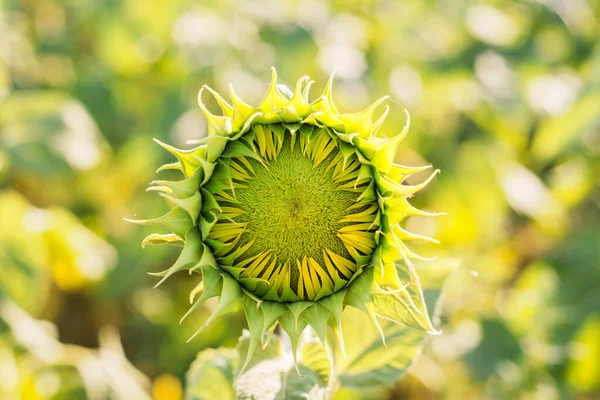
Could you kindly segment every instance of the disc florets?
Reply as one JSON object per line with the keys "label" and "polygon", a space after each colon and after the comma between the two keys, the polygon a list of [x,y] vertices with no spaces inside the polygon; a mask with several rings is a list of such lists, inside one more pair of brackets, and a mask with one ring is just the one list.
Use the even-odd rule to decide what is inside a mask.
{"label": "disc florets", "polygon": [[[184,249],[175,264],[160,274],[164,279],[183,268],[202,273],[203,279],[191,296],[192,300],[199,294],[190,312],[209,297],[219,296],[218,306],[203,326],[222,316],[243,310],[246,314],[251,334],[249,357],[260,339],[278,322],[289,335],[294,345],[305,326],[310,325],[323,342],[327,341],[326,326],[332,326],[341,341],[341,313],[344,306],[351,305],[368,313],[376,325],[378,316],[424,330],[433,331],[411,258],[417,257],[404,242],[419,239],[433,240],[406,231],[399,225],[406,217],[416,215],[433,215],[413,208],[406,200],[426,185],[435,173],[421,185],[409,186],[402,183],[405,177],[429,167],[407,167],[394,164],[393,159],[398,145],[407,132],[409,121],[400,133],[390,137],[378,133],[388,109],[375,121],[372,113],[387,98],[383,98],[361,113],[340,114],[332,100],[330,79],[322,96],[312,103],[307,99],[310,83],[306,77],[300,79],[291,98],[279,93],[275,69],[270,90],[258,107],[250,107],[231,91],[232,106],[207,86],[200,91],[200,106],[208,121],[208,136],[198,141],[199,146],[190,150],[180,150],[160,143],[179,160],[162,168],[180,169],[185,178],[179,182],[155,181],[151,188],[173,202],[175,207],[163,217],[133,222],[161,226],[171,232],[165,235],[153,234],[143,244],[182,244]],[[202,90],[213,94],[223,113],[219,116],[210,113],[202,102]]]}
{"label": "disc florets", "polygon": [[255,125],[238,141],[257,155],[252,158],[242,156],[232,157],[218,166],[221,170],[209,180],[206,186],[222,209],[217,221],[210,231],[207,242],[221,267],[226,270],[248,290],[261,299],[290,302],[305,300],[317,300],[344,287],[361,268],[366,266],[375,247],[375,233],[379,226],[375,220],[378,208],[374,196],[365,193],[373,179],[367,167],[361,180],[357,180],[361,167],[356,155],[351,155],[344,159],[334,135],[328,128],[308,125],[299,131],[292,131],[281,124]]}

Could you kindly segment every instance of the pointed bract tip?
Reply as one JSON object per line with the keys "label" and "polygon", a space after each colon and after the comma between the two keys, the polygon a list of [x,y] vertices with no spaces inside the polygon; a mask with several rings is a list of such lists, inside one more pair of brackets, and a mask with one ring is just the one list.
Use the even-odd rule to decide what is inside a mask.
{"label": "pointed bract tip", "polygon": [[294,362],[294,367],[298,375],[298,376],[303,377],[303,376],[300,371],[299,369],[299,365],[297,361],[295,359]]}
{"label": "pointed bract tip", "polygon": [[328,78],[328,83],[333,81],[338,70],[337,69],[333,69]]}
{"label": "pointed bract tip", "polygon": [[198,105],[202,108],[205,107],[203,102],[202,100],[202,96],[203,92],[206,88],[206,85],[203,85],[200,89],[197,96]]}
{"label": "pointed bract tip", "polygon": [[325,96],[331,98],[332,92],[332,88],[334,79],[337,72],[337,70],[333,70],[329,76],[325,88],[323,92],[323,96]]}
{"label": "pointed bract tip", "polygon": [[131,218],[123,218],[124,221],[138,225],[142,225],[141,220],[139,220]]}
{"label": "pointed bract tip", "polygon": [[189,343],[205,329],[208,325],[205,323],[188,339],[187,339],[186,343]]}
{"label": "pointed bract tip", "polygon": [[313,85],[315,81],[311,80],[310,81],[310,77],[303,90],[302,94],[306,101],[308,102],[310,101],[309,97],[310,91],[311,86]]}

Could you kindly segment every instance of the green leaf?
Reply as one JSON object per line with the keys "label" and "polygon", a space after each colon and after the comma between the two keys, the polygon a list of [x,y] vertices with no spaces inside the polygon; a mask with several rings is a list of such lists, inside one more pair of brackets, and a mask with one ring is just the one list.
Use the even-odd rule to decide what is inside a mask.
{"label": "green leaf", "polygon": [[301,349],[300,359],[302,365],[308,368],[312,371],[325,383],[329,383],[332,376],[332,365],[327,355],[327,351],[324,347],[323,344],[316,340],[312,340],[304,344]]}
{"label": "green leaf", "polygon": [[[373,324],[369,316],[357,309],[351,307],[344,310],[342,326],[347,357],[342,356],[341,348],[335,349],[336,367],[341,387],[365,388],[393,383],[406,371],[420,351],[424,340],[428,336],[427,332],[411,328],[407,326],[388,321],[381,321],[387,344],[383,344],[379,331]],[[426,268],[416,268],[421,280],[425,300],[432,319],[446,276],[456,266],[449,262],[439,264]]]}
{"label": "green leaf", "polygon": [[[328,398],[329,361],[322,345],[315,341],[310,341],[302,346],[298,368],[300,375],[296,372],[290,357],[282,354],[279,336],[274,335],[266,346],[260,351],[255,352],[247,366],[246,372],[237,379],[234,384],[237,390],[237,399],[285,400],[308,399],[319,400]],[[251,344],[250,333],[246,331],[241,338],[237,348],[240,360],[244,360]]]}
{"label": "green leaf", "polygon": [[245,360],[251,343],[250,333],[246,330],[240,339],[236,349],[208,349],[199,353],[186,375],[185,400],[234,399],[291,400],[324,400],[328,398],[328,388],[326,383],[329,377],[329,362],[322,346],[315,342],[309,342],[302,348],[300,369],[301,376],[297,373],[290,358],[282,355],[279,336],[274,336],[262,350],[254,353],[247,366],[247,371],[236,380],[242,360]]}
{"label": "green leaf", "polygon": [[338,357],[337,361],[340,385],[344,387],[365,387],[391,383],[398,379],[410,365],[420,349],[423,340],[428,333],[390,322],[382,323],[387,346],[383,344],[379,333],[367,315],[351,307],[344,314],[343,330],[344,334],[347,358]]}
{"label": "green leaf", "polygon": [[[239,355],[240,362],[238,367],[235,371],[235,377],[246,371],[247,371],[256,365],[266,360],[278,359],[282,354],[282,348],[279,336],[275,335],[269,340],[267,345],[260,349],[260,351],[254,351],[253,347],[256,345],[255,340],[251,332],[244,330],[236,348]],[[263,332],[263,336],[267,334],[267,332]],[[254,301],[250,299],[249,301]]]}
{"label": "green leaf", "polygon": [[238,393],[238,399],[287,400],[323,400],[327,399],[328,390],[323,380],[319,374],[313,370],[303,365],[299,366],[300,376],[291,366],[291,361],[283,358],[265,360],[259,363],[238,379],[235,385]]}
{"label": "green leaf", "polygon": [[215,399],[232,400],[236,399],[235,389],[233,386],[233,376],[234,370],[238,361],[238,356],[235,349],[220,348],[218,349],[208,349],[199,353],[196,359],[192,364],[186,375],[186,381],[185,400],[211,400]]}

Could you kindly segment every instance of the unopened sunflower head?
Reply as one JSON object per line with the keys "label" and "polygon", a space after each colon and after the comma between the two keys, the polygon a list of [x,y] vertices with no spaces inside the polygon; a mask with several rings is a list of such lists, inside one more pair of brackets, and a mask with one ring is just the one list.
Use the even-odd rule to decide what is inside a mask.
{"label": "unopened sunflower head", "polygon": [[[311,83],[308,77],[301,77],[290,97],[280,93],[274,69],[267,95],[256,108],[246,104],[231,89],[231,105],[212,89],[205,87],[199,93],[199,104],[208,121],[208,136],[198,141],[199,147],[182,150],[158,142],[178,160],[159,169],[179,169],[184,177],[179,181],[154,181],[151,188],[174,203],[174,209],[157,219],[132,221],[140,224],[161,226],[171,233],[149,235],[142,244],[176,244],[184,247],[174,266],[156,275],[163,276],[159,284],[175,272],[185,269],[202,274],[202,280],[190,295],[193,305],[186,316],[208,298],[219,297],[216,308],[197,333],[220,317],[239,312],[246,313],[251,337],[248,361],[259,343],[279,324],[290,336],[294,350],[300,334],[309,324],[325,345],[328,326],[334,330],[342,347],[341,314],[345,305],[356,307],[367,313],[379,328],[377,316],[427,331],[434,331],[411,259],[417,257],[405,244],[410,240],[433,240],[408,232],[399,225],[408,216],[433,215],[410,206],[407,199],[425,186],[437,171],[421,184],[414,186],[402,184],[405,177],[430,167],[407,167],[392,163],[399,143],[407,133],[409,120],[401,132],[390,137],[382,135],[379,130],[388,112],[387,106],[382,116],[374,121],[374,112],[388,97],[382,98],[360,113],[340,113],[332,100],[332,75],[321,97],[310,103],[308,94]],[[202,100],[204,90],[212,94],[223,112],[216,116],[208,111]]]}

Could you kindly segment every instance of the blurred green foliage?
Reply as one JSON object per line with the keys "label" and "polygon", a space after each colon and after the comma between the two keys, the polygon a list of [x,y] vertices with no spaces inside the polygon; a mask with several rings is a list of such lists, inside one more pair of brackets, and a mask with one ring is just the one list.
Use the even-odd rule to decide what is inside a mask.
{"label": "blurred green foliage", "polygon": [[[444,334],[431,338],[415,366],[395,383],[372,391],[345,390],[343,398],[476,399],[590,399],[600,397],[600,2],[596,0],[385,1],[299,0],[146,1],[0,0],[0,399],[148,398],[177,399],[194,390],[182,387],[187,370],[200,349],[236,346],[243,318],[223,320],[191,342],[185,342],[215,304],[209,302],[181,326],[177,323],[188,307],[188,293],[197,283],[197,278],[182,275],[151,291],[154,280],[144,272],[164,270],[175,258],[175,252],[140,248],[139,243],[149,232],[121,220],[142,209],[145,216],[159,215],[168,208],[160,198],[143,193],[158,166],[171,160],[151,139],[155,137],[180,147],[206,133],[206,124],[196,105],[197,91],[205,83],[224,93],[230,81],[242,97],[255,104],[268,86],[271,65],[277,67],[282,80],[290,84],[306,73],[321,82],[337,68],[336,100],[344,109],[359,110],[381,95],[392,94],[392,110],[384,129],[397,130],[404,126],[404,107],[412,114],[412,129],[395,160],[406,165],[432,164],[443,171],[440,177],[414,200],[418,206],[448,213],[436,220],[413,218],[406,222],[411,230],[437,237],[443,244],[422,248],[425,253],[461,259],[463,267],[448,282],[441,319]],[[220,362],[202,372],[196,360],[195,374],[210,374],[228,367]]]}

